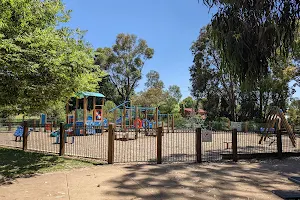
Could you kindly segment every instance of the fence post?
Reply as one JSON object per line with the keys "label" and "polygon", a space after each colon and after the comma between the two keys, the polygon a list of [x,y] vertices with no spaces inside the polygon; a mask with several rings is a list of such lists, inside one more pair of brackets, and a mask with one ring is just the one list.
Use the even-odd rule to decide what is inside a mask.
{"label": "fence post", "polygon": [[23,121],[23,149],[24,151],[27,150],[27,146],[28,136],[28,122],[27,121]]}
{"label": "fence post", "polygon": [[157,136],[157,164],[161,164],[162,162],[162,127],[158,127]]}
{"label": "fence post", "polygon": [[282,157],[282,135],[280,131],[276,131],[277,141],[277,148],[278,158],[281,159]]}
{"label": "fence post", "polygon": [[172,113],[172,116],[171,121],[172,119],[171,123],[172,129],[172,133],[174,133],[174,115]]}
{"label": "fence post", "polygon": [[169,120],[169,114],[167,114],[167,133],[169,133],[169,125],[170,127]]}
{"label": "fence post", "polygon": [[162,126],[161,124],[162,128],[162,136],[164,136],[164,122],[162,120]]}
{"label": "fence post", "polygon": [[60,123],[60,136],[59,134],[60,140],[60,144],[59,155],[62,156],[65,154],[65,132],[63,123]]}
{"label": "fence post", "polygon": [[113,164],[114,162],[114,124],[109,124],[108,139],[108,164]]}
{"label": "fence post", "polygon": [[197,163],[201,163],[202,161],[202,143],[201,132],[201,128],[197,128],[196,131],[196,161]]}
{"label": "fence post", "polygon": [[237,146],[237,129],[233,129],[232,132],[232,147],[233,161],[236,162],[238,161]]}
{"label": "fence post", "polygon": [[8,123],[8,131],[11,131],[12,129],[12,124],[10,120]]}

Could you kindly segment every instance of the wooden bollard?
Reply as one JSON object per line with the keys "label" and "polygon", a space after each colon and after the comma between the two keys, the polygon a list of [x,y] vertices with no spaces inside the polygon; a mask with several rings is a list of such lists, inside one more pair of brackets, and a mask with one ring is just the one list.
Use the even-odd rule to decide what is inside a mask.
{"label": "wooden bollard", "polygon": [[161,164],[162,162],[162,127],[158,127],[157,135],[156,139],[157,137],[157,164]]}
{"label": "wooden bollard", "polygon": [[114,162],[114,137],[115,139],[114,134],[114,124],[109,124],[108,137],[108,164],[113,164]]}
{"label": "wooden bollard", "polygon": [[29,122],[25,121],[23,123],[23,150],[27,150],[28,135],[28,123]]}
{"label": "wooden bollard", "polygon": [[196,161],[197,163],[201,163],[202,161],[202,143],[201,132],[201,128],[197,128],[196,131]]}

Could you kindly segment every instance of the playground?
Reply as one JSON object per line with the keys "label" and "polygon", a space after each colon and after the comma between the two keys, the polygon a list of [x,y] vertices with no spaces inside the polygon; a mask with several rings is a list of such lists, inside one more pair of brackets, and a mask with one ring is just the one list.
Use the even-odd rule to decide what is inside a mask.
{"label": "playground", "polygon": [[[0,145],[5,146],[21,148],[34,151],[62,154],[70,156],[90,158],[105,161],[109,161],[108,154],[112,154],[114,162],[120,163],[139,162],[157,162],[158,151],[161,156],[162,162],[196,162],[197,153],[196,144],[199,140],[197,136],[198,133],[195,128],[185,129],[176,129],[173,115],[160,113],[159,108],[136,106],[132,105],[130,101],[126,101],[105,113],[103,108],[105,100],[105,96],[99,93],[80,92],[66,104],[66,123],[57,124],[49,123],[45,114],[41,115],[40,123],[37,124],[25,122],[27,124],[12,126],[12,123],[2,127],[0,134]],[[219,161],[227,158],[233,151],[233,147],[235,142],[237,154],[243,155],[264,154],[276,154],[279,150],[282,153],[300,153],[300,137],[294,133],[280,109],[275,108],[270,111],[267,119],[265,127],[261,127],[259,132],[235,132],[236,141],[233,140],[234,136],[234,130],[230,131],[215,131],[204,129],[200,132],[201,146],[200,152],[203,161]],[[24,139],[24,133],[28,134]],[[277,135],[280,134],[280,142]],[[160,134],[158,132],[160,126]]]}

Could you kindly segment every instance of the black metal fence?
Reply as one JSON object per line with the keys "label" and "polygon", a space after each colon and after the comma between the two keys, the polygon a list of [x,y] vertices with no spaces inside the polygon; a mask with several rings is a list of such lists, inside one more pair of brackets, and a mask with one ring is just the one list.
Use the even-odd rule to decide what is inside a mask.
{"label": "black metal fence", "polygon": [[[185,162],[189,163],[198,162],[213,162],[225,159],[232,159],[235,154],[242,158],[245,155],[264,154],[268,155],[281,153],[300,153],[300,137],[296,134],[296,147],[293,146],[287,134],[283,134],[279,137],[275,134],[270,134],[261,141],[261,134],[254,132],[212,131],[198,129],[198,133],[195,129],[177,129],[173,130],[165,128],[151,129],[119,129],[110,124],[111,128],[107,127],[95,126],[90,125],[80,126],[67,125],[61,124],[61,128],[58,124],[44,125],[29,123],[13,122],[7,123],[0,123],[0,146],[4,146],[20,148],[33,151],[52,153],[63,155],[90,158],[96,159],[112,163],[146,162],[149,163],[162,163]],[[26,128],[27,134],[23,137]],[[206,138],[207,134],[210,137]],[[281,149],[278,146],[280,143]]]}
{"label": "black metal fence", "polygon": [[165,129],[163,132],[162,139],[162,162],[196,162],[196,147],[195,149],[196,140],[195,129],[176,129],[173,131],[168,133]]}
{"label": "black metal fence", "polygon": [[217,161],[222,159],[222,154],[231,153],[232,149],[232,131],[216,131],[202,130],[202,135],[206,133],[204,132],[209,132],[211,135],[211,141],[206,142],[202,138],[202,160],[208,162]]}

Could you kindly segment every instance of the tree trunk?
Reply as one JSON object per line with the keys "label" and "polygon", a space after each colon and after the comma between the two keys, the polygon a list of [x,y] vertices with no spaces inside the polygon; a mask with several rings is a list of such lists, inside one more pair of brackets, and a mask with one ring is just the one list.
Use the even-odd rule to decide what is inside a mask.
{"label": "tree trunk", "polygon": [[260,103],[259,107],[260,105],[259,112],[259,118],[262,119],[263,119],[263,92],[261,88],[259,90],[259,99],[260,102],[259,105]]}
{"label": "tree trunk", "polygon": [[230,88],[230,93],[232,93],[228,95],[230,95],[230,107],[232,118],[234,122],[236,121],[235,110],[235,96],[234,89],[234,85],[231,79]]}

